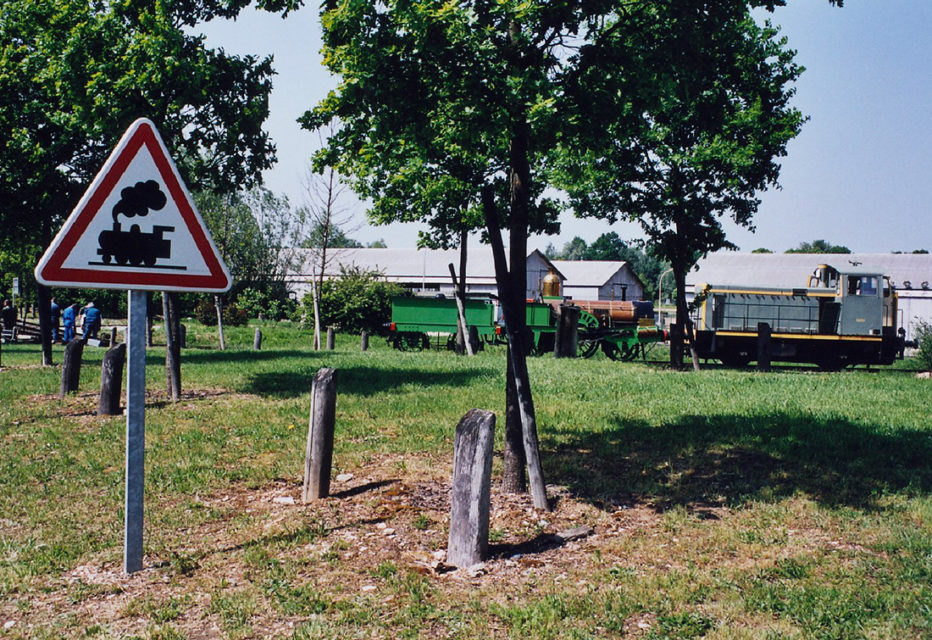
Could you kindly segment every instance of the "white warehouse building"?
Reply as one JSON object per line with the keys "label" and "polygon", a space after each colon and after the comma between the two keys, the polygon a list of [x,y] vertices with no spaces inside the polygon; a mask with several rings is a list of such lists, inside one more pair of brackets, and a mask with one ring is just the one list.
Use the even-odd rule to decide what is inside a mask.
{"label": "white warehouse building", "polygon": [[[458,271],[460,254],[458,249],[448,250],[369,248],[342,248],[330,250],[324,278],[338,278],[344,268],[358,268],[365,271],[378,271],[389,281],[399,283],[413,292],[452,295],[453,285],[449,270],[449,263]],[[639,300],[643,298],[644,286],[626,261],[552,261],[535,249],[527,257],[527,274],[526,297],[530,299],[538,297],[544,277],[552,270],[563,280],[563,296],[578,300]],[[490,246],[482,245],[468,251],[466,274],[467,292],[497,294],[492,252]],[[297,267],[286,278],[289,288],[299,299],[308,293],[317,258],[314,249],[296,249]]]}

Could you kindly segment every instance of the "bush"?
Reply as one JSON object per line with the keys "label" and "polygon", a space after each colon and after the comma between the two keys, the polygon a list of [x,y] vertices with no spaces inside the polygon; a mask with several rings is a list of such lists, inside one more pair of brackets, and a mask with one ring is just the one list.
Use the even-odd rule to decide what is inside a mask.
{"label": "bush", "polygon": [[924,321],[919,321],[916,326],[915,334],[918,345],[918,350],[916,356],[921,368],[927,370],[932,370],[932,325]]}
{"label": "bush", "polygon": [[[343,332],[356,333],[365,330],[371,334],[383,334],[391,314],[391,297],[404,293],[404,288],[399,284],[387,282],[381,273],[354,267],[341,267],[340,278],[325,281],[322,287],[320,305],[322,327],[337,326]],[[303,322],[308,325],[313,325],[313,297],[308,293],[301,301]]]}
{"label": "bush", "polygon": [[[207,326],[212,326],[216,325],[216,310],[212,299],[202,299],[197,305],[195,309],[195,319],[201,324]],[[247,324],[250,315],[244,310],[234,305],[227,305],[222,308],[222,314],[224,325],[229,326],[242,326]]]}
{"label": "bush", "polygon": [[235,303],[237,307],[244,310],[250,318],[259,318],[261,313],[262,318],[269,320],[280,320],[290,316],[294,311],[297,303],[287,297],[287,293],[282,290],[282,294],[276,295],[250,287],[242,290],[236,297]]}

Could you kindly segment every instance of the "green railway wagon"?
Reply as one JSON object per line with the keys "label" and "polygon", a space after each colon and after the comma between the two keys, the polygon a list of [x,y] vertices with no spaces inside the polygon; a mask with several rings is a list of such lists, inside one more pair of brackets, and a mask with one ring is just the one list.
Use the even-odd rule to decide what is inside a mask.
{"label": "green railway wagon", "polygon": [[[457,332],[458,314],[455,300],[446,297],[401,296],[392,299],[392,320],[390,325],[389,342],[398,350],[418,350],[429,347],[433,343],[441,347],[447,347],[454,340]],[[492,298],[488,296],[466,298],[464,308],[467,325],[476,329],[481,340],[492,342],[496,336],[496,324],[497,306]]]}

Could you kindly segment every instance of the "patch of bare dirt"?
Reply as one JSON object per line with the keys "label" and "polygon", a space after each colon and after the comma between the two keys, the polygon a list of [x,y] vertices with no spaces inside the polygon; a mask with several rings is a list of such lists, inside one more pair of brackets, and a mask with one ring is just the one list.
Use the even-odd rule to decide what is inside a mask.
{"label": "patch of bare dirt", "polygon": [[[437,468],[435,461],[405,456],[405,474],[398,474],[401,456],[389,456],[366,465],[365,473],[343,474],[331,484],[331,497],[302,505],[300,482],[284,478],[258,489],[236,486],[221,494],[197,497],[197,506],[216,515],[201,524],[157,534],[165,542],[160,552],[146,555],[143,571],[126,576],[116,558],[119,550],[48,580],[30,593],[28,613],[7,604],[0,605],[0,627],[9,623],[8,633],[28,637],[35,626],[42,628],[63,616],[72,618],[75,637],[83,629],[106,629],[110,634],[148,636],[166,602],[184,602],[182,613],[170,622],[190,639],[228,637],[212,603],[217,594],[236,594],[265,579],[255,557],[264,554],[278,562],[292,562],[302,567],[298,582],[317,585],[333,601],[378,596],[380,605],[390,609],[397,594],[387,593],[378,568],[424,576],[448,599],[466,602],[472,590],[486,588],[504,592],[524,589],[529,580],[564,580],[592,561],[592,553],[609,538],[656,526],[660,516],[651,508],[629,508],[609,513],[573,499],[562,487],[547,487],[556,508],[548,514],[534,509],[529,495],[504,494],[493,488],[489,559],[484,565],[457,570],[444,564],[450,501],[449,469]],[[250,637],[287,637],[307,616],[287,616],[267,607],[253,613],[249,621]],[[578,537],[566,542],[559,534],[575,528]]]}

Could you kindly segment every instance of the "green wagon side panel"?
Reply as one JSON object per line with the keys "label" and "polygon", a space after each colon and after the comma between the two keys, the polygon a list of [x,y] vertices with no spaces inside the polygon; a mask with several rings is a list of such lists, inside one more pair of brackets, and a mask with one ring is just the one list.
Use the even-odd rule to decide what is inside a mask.
{"label": "green wagon side panel", "polygon": [[[455,299],[412,297],[399,297],[392,300],[392,320],[398,332],[443,333],[455,333],[457,329],[457,308]],[[466,299],[464,307],[467,325],[476,327],[480,335],[493,335],[495,331],[495,307],[490,300]]]}

